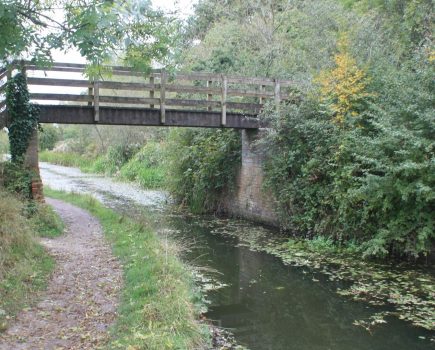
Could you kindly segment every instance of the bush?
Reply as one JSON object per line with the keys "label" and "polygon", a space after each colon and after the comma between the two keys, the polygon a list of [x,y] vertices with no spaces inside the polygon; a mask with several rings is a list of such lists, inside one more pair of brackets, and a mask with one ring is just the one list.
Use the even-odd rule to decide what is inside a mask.
{"label": "bush", "polygon": [[53,259],[49,257],[41,246],[37,244],[34,238],[33,227],[31,223],[25,216],[27,204],[23,204],[17,197],[7,192],[0,188],[0,332],[6,329],[8,320],[13,316],[23,307],[31,302],[34,297],[34,292],[43,288],[46,284],[46,280],[54,265]]}
{"label": "bush", "polygon": [[34,175],[32,171],[23,168],[22,164],[8,161],[6,162],[0,163],[0,168],[1,176],[3,179],[3,184],[6,190],[12,193],[18,194],[21,198],[27,200],[32,197],[31,190],[31,181]]}
{"label": "bush", "polygon": [[56,214],[52,208],[46,204],[36,203],[35,206],[36,206],[34,215],[31,218],[31,222],[32,226],[40,237],[46,237],[53,238],[58,236],[63,233],[64,224],[60,217]]}
{"label": "bush", "polygon": [[236,130],[207,129],[203,130],[183,129],[178,129],[171,132],[166,156],[169,160],[167,178],[169,189],[178,202],[188,205],[192,211],[199,213],[219,210],[223,192],[231,189],[241,157],[241,140],[240,135]]}
{"label": "bush", "polygon": [[39,147],[40,151],[47,150],[51,150],[55,147],[56,143],[56,142],[60,140],[60,132],[57,127],[55,127],[51,125],[44,125],[44,126],[40,131],[38,135]]}
{"label": "bush", "polygon": [[123,165],[127,163],[134,155],[138,151],[138,147],[135,145],[117,144],[109,147],[107,153],[97,158],[95,161],[87,170],[91,172],[104,173],[108,175],[113,175],[120,171]]}
{"label": "bush", "polygon": [[163,168],[163,157],[162,144],[153,142],[149,142],[124,165],[120,170],[120,177],[130,181],[137,181],[143,188],[160,188],[164,185],[165,172]]}
{"label": "bush", "polygon": [[360,252],[365,256],[384,257],[388,255],[414,257],[427,255],[432,249],[435,237],[435,218],[433,214],[435,203],[435,121],[433,117],[433,65],[418,55],[409,67],[403,67],[400,71],[392,70],[393,74],[378,74],[371,85],[379,92],[374,102],[368,101],[359,114],[346,116],[341,124],[334,122],[334,115],[315,98],[308,99],[298,106],[290,106],[284,109],[281,117],[273,119],[273,131],[265,143],[269,150],[269,159],[266,166],[266,186],[272,190],[277,200],[280,214],[284,227],[304,232],[309,238],[324,236],[339,244],[351,241],[360,244]]}
{"label": "bush", "polygon": [[9,144],[8,135],[4,130],[0,130],[0,162],[2,159],[3,155],[9,153]]}

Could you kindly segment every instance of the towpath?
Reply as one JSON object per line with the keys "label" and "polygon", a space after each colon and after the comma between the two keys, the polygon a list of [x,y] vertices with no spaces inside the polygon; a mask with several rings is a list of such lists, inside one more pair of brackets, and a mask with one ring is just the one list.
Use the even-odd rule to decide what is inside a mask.
{"label": "towpath", "polygon": [[5,333],[0,335],[0,350],[41,349],[45,350],[76,349],[84,350],[89,349],[97,349],[107,341],[109,328],[115,320],[122,280],[122,270],[120,264],[113,256],[109,245],[104,239],[101,226],[96,218],[91,215],[86,211],[59,200],[47,199],[64,221],[67,229],[65,234],[55,239],[42,239],[41,242],[56,260],[56,267],[51,278],[47,289],[41,296],[40,302],[35,306],[21,312],[18,316],[16,321]]}

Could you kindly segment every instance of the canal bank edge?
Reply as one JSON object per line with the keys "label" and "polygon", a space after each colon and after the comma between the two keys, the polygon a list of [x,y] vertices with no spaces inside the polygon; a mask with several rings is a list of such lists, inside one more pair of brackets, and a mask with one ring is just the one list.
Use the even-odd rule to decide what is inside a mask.
{"label": "canal bank edge", "polygon": [[105,236],[111,244],[114,255],[121,261],[125,283],[122,290],[118,318],[111,332],[110,348],[126,348],[131,345],[142,349],[145,343],[147,349],[160,350],[166,348],[166,344],[173,344],[174,348],[198,349],[211,343],[211,331],[207,325],[198,321],[201,305],[199,291],[196,287],[186,267],[175,254],[175,250],[169,243],[167,252],[158,238],[148,227],[121,216],[106,208],[90,196],[67,193],[46,188],[45,192],[48,197],[60,199],[85,209],[98,218],[101,223]]}

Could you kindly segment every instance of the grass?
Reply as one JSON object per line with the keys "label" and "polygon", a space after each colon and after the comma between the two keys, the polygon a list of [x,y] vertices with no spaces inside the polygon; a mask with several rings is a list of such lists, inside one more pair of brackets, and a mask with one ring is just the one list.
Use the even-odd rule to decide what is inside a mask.
{"label": "grass", "polygon": [[36,210],[35,214],[30,219],[32,224],[38,235],[38,236],[48,238],[53,238],[57,237],[63,233],[64,229],[64,224],[60,217],[54,211],[50,206],[43,204],[36,204]]}
{"label": "grass", "polygon": [[106,237],[112,244],[114,254],[120,259],[124,270],[124,282],[118,319],[113,329],[109,349],[141,349],[154,350],[177,349],[200,349],[209,342],[210,334],[208,327],[197,322],[200,306],[200,295],[187,268],[177,257],[177,249],[173,244],[160,240],[152,230],[145,224],[128,219],[103,206],[97,201],[93,197],[56,191],[46,188],[46,195],[69,202],[87,210],[100,220]]}
{"label": "grass", "polygon": [[[54,237],[62,233],[63,229],[60,219],[50,208],[42,205],[35,206],[23,203],[15,196],[0,189],[0,332],[7,329],[9,323],[20,310],[31,305],[37,300],[38,292],[46,288],[48,277],[54,268],[55,262],[47,253],[42,246],[37,243],[36,239],[37,235]],[[24,213],[31,214],[30,220]]]}
{"label": "grass", "polygon": [[142,188],[151,189],[163,188],[165,180],[165,170],[161,164],[161,159],[155,159],[158,157],[155,153],[159,152],[154,143],[150,143],[124,164],[120,167],[116,164],[116,160],[112,159],[109,155],[103,155],[93,159],[79,154],[68,152],[63,152],[43,151],[39,153],[39,159],[42,161],[63,166],[78,167],[84,172],[98,173],[118,177],[121,179],[138,183]]}
{"label": "grass", "polygon": [[138,183],[143,188],[162,188],[164,183],[165,171],[162,166],[149,166],[145,162],[140,160],[139,157],[133,157],[130,161],[125,164],[120,170],[119,177],[124,180],[133,181]]}
{"label": "grass", "polygon": [[41,161],[59,165],[73,167],[77,167],[83,169],[89,168],[92,166],[93,160],[91,159],[75,153],[65,152],[56,152],[46,150],[39,152],[39,160]]}

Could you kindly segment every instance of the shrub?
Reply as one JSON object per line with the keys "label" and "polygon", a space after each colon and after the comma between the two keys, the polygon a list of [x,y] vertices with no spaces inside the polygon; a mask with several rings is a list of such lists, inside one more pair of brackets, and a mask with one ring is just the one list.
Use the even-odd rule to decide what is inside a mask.
{"label": "shrub", "polygon": [[203,130],[180,129],[171,131],[167,152],[167,156],[169,160],[167,178],[169,189],[178,201],[189,206],[191,210],[198,213],[219,210],[223,191],[231,189],[240,160],[241,152],[241,143],[240,134],[233,130],[209,129]]}
{"label": "shrub", "polygon": [[37,244],[34,238],[33,227],[31,223],[24,214],[27,212],[26,205],[22,202],[14,195],[7,192],[0,188],[0,332],[6,329],[8,320],[32,300],[34,296],[34,292],[44,287],[48,276],[53,267],[53,259],[48,256],[42,247]]}
{"label": "shrub", "polygon": [[162,144],[154,142],[148,142],[145,146],[130,159],[120,170],[120,177],[130,181],[137,181],[143,188],[159,188],[163,186],[165,176],[165,172],[163,168],[163,157]]}
{"label": "shrub", "polygon": [[332,239],[339,244],[350,241],[358,243],[363,256],[384,257],[388,255],[414,257],[425,255],[431,251],[435,237],[435,219],[433,212],[435,205],[435,119],[433,115],[433,66],[424,55],[417,55],[409,67],[402,67],[400,71],[392,70],[393,74],[375,76],[373,84],[379,94],[373,102],[367,100],[357,116],[346,115],[339,124],[332,122],[334,116],[320,104],[317,97],[307,99],[298,106],[283,108],[281,117],[271,116],[273,132],[268,137],[265,143],[269,151],[269,159],[266,165],[266,186],[272,190],[277,200],[280,215],[285,228],[301,231],[311,238],[321,236]]}
{"label": "shrub", "polygon": [[57,127],[55,127],[52,125],[44,125],[44,126],[40,131],[38,135],[39,147],[40,151],[47,150],[52,150],[55,146],[56,142],[59,141],[60,137],[60,132]]}

